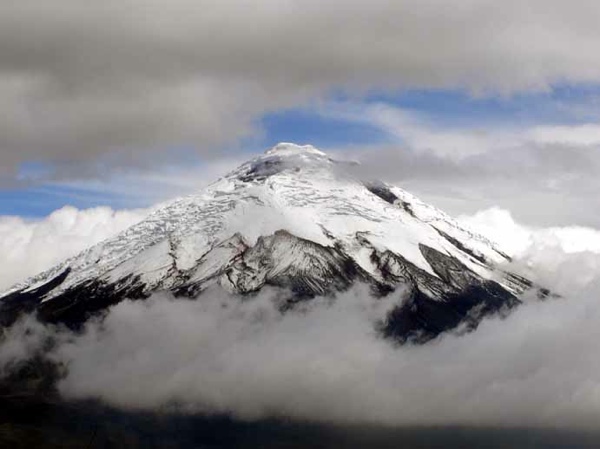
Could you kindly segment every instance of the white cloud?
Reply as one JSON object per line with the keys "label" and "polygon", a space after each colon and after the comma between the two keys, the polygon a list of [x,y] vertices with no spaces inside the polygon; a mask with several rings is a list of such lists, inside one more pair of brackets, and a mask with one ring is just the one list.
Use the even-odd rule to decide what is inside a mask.
{"label": "white cloud", "polygon": [[498,243],[510,254],[521,259],[532,247],[537,251],[550,247],[556,247],[563,252],[569,254],[589,251],[600,254],[600,230],[587,227],[576,226],[541,228],[525,226],[516,222],[509,211],[495,207],[480,211],[470,216],[459,216],[459,220],[473,229]]}
{"label": "white cloud", "polygon": [[583,146],[597,146],[600,142],[600,124],[588,123],[589,124],[566,126],[543,126],[535,127],[527,133],[533,141],[544,144],[565,144]]}
{"label": "white cloud", "polygon": [[590,286],[595,282],[600,284],[600,230],[587,227],[575,226],[540,228],[525,226],[516,222],[508,211],[497,208],[491,208],[472,215],[459,217],[462,222],[478,232],[499,243],[515,259],[510,268],[527,275],[530,279],[544,285],[553,286],[556,292],[570,297],[573,289],[582,286]]}
{"label": "white cloud", "polygon": [[[325,117],[331,117],[370,125],[382,131],[393,141],[403,144],[406,148],[419,153],[429,153],[439,157],[458,161],[486,153],[505,151],[515,147],[525,147],[529,145],[576,147],[600,146],[600,124],[592,123],[573,125],[520,125],[513,123],[510,127],[499,125],[489,124],[479,129],[470,129],[463,126],[441,124],[434,121],[425,114],[383,102],[368,103],[354,102],[322,102],[316,112]],[[476,117],[471,120],[477,125],[478,121]]]}
{"label": "white cloud", "polygon": [[365,104],[357,102],[323,102],[317,112],[324,117],[330,117],[367,124],[384,132],[392,141],[400,144],[418,154],[431,154],[444,159],[460,160],[493,150],[497,150],[514,145],[518,140],[518,135],[507,130],[494,129],[482,130],[454,129],[434,123],[416,112],[381,102],[377,103]]}
{"label": "white cloud", "polygon": [[2,254],[2,270],[0,270],[0,291],[8,288],[12,285],[53,266],[59,262],[123,230],[144,218],[148,211],[144,210],[136,210],[114,211],[107,207],[103,207],[81,210],[68,206],[54,212],[43,219],[29,221],[19,217],[0,216],[0,254]]}
{"label": "white cloud", "polygon": [[32,317],[27,317],[17,322],[14,326],[7,329],[3,329],[1,334],[2,342],[0,345],[0,380],[11,373],[13,368],[29,358],[34,354],[38,354],[43,347],[48,338],[52,336],[53,332],[51,328],[40,323]]}
{"label": "white cloud", "polygon": [[[71,398],[98,397],[118,406],[151,409],[177,406],[208,412],[230,412],[247,420],[272,415],[331,422],[368,422],[394,424],[481,424],[521,426],[594,427],[600,418],[600,362],[597,356],[597,342],[600,337],[600,308],[596,307],[600,286],[600,230],[573,228],[534,229],[517,224],[507,212],[494,208],[462,219],[502,240],[515,239],[516,266],[532,270],[535,279],[565,296],[556,300],[528,302],[505,319],[494,318],[485,321],[477,331],[461,337],[450,335],[423,346],[395,347],[377,337],[373,325],[401,298],[397,294],[376,302],[361,286],[339,296],[335,302],[319,298],[299,311],[282,315],[275,309],[276,289],[242,300],[216,289],[193,301],[157,295],[146,301],[124,302],[113,307],[102,322],[91,323],[82,335],[58,333],[59,343],[52,356],[68,365],[68,374],[59,385],[63,394]],[[14,344],[0,346],[0,362],[6,364],[37,348],[49,329],[26,322],[12,331]]]}

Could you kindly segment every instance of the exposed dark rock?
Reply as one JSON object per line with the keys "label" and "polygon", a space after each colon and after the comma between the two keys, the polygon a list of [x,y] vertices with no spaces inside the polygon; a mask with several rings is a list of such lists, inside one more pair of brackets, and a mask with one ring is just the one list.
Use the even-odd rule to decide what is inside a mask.
{"label": "exposed dark rock", "polygon": [[[383,334],[400,342],[413,341],[422,343],[462,324],[471,330],[486,315],[511,308],[520,302],[515,296],[499,284],[481,278],[456,259],[425,245],[420,245],[421,252],[437,276],[423,270],[401,256],[390,251],[379,252],[369,244],[368,235],[359,233],[356,237],[360,244],[371,248],[371,261],[377,268],[382,279],[376,279],[364,270],[338,246],[325,246],[293,235],[286,231],[279,231],[272,235],[260,237],[254,246],[248,246],[239,235],[213,248],[197,261],[196,266],[185,272],[176,273],[178,281],[168,289],[177,296],[199,297],[207,286],[220,282],[243,294],[252,294],[268,284],[290,290],[288,304],[322,295],[334,295],[358,282],[371,285],[376,296],[388,294],[399,287],[407,289],[408,299],[391,313],[383,329]],[[49,284],[28,292],[16,292],[2,302],[2,318],[5,325],[14,321],[19,314],[35,311],[41,321],[64,324],[76,330],[90,317],[125,299],[145,299],[154,291],[137,276],[130,275],[112,283],[100,279],[84,282],[61,293],[50,301],[40,302],[44,295],[62,282],[68,270]],[[227,255],[221,266],[201,279],[191,280],[194,273],[216,250],[225,251]],[[519,276],[507,274],[515,285],[530,288],[532,284]],[[540,295],[549,295],[540,290]]]}
{"label": "exposed dark rock", "polygon": [[60,285],[66,278],[70,272],[68,268],[48,282],[35,289],[23,290],[16,291],[0,299],[0,325],[7,326],[11,324],[17,320],[19,316],[25,313],[30,313],[36,310],[45,295]]}
{"label": "exposed dark rock", "polygon": [[365,183],[365,187],[372,193],[390,204],[399,206],[405,211],[411,215],[415,216],[413,209],[409,203],[401,200],[383,183],[379,182],[373,182],[369,183]]}
{"label": "exposed dark rock", "polygon": [[461,242],[445,233],[434,226],[432,227],[444,238],[458,249],[472,257],[481,263],[485,264],[489,263],[484,256],[478,253],[472,249],[467,247]]}
{"label": "exposed dark rock", "polygon": [[150,295],[145,292],[145,285],[134,278],[125,278],[119,283],[111,284],[98,280],[86,282],[64,292],[51,300],[40,304],[36,309],[38,318],[44,322],[63,324],[73,329],[78,329],[91,317],[103,311],[125,299],[145,299]]}
{"label": "exposed dark rock", "polygon": [[277,156],[272,156],[252,163],[249,170],[245,173],[240,175],[239,179],[244,182],[261,181],[281,171],[285,166],[285,161],[281,158]]}

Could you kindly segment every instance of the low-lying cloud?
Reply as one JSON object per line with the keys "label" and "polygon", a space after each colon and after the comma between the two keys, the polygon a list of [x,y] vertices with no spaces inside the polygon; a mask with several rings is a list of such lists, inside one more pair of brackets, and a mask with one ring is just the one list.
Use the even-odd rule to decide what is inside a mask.
{"label": "low-lying cloud", "polygon": [[[321,297],[285,315],[277,312],[278,290],[266,290],[254,297],[238,298],[215,288],[192,302],[158,294],[146,301],[125,301],[113,307],[102,321],[91,322],[81,335],[59,332],[29,322],[30,333],[14,330],[14,336],[29,335],[28,339],[0,346],[0,362],[13,361],[36,348],[35,335],[53,334],[58,342],[50,357],[66,364],[68,374],[58,385],[65,398],[99,398],[118,407],[145,409],[179,409],[208,413],[230,413],[242,419],[280,416],[329,422],[366,422],[395,425],[422,424],[479,424],[522,426],[594,427],[600,418],[600,360],[597,356],[597,342],[600,337],[600,252],[573,248],[569,232],[555,232],[556,240],[534,238],[537,231],[541,236],[549,230],[522,230],[532,236],[515,261],[564,297],[545,301],[527,301],[506,319],[496,317],[485,320],[475,332],[463,336],[447,335],[425,345],[397,347],[380,337],[375,329],[389,308],[401,300],[401,292],[377,301],[360,285],[332,300]],[[480,215],[471,225],[484,221]]]}

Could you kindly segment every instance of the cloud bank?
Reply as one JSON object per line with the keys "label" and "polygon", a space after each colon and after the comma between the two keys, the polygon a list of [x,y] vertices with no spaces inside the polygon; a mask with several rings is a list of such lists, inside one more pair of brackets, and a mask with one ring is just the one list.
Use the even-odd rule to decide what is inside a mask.
{"label": "cloud bank", "polygon": [[[469,216],[458,217],[464,224],[500,243],[515,259],[510,268],[516,271],[527,275],[530,279],[543,285],[550,286],[558,293],[570,297],[573,291],[583,288],[594,289],[593,285],[598,282],[600,273],[600,230],[588,227],[576,226],[541,228],[524,226],[516,222],[508,211],[497,208],[491,208]],[[595,301],[598,295],[592,291],[590,301]]]}
{"label": "cloud bank", "polygon": [[517,225],[505,211],[489,210],[468,218],[472,227],[494,229],[497,234],[520,232],[517,264],[535,274],[537,280],[565,296],[559,300],[527,301],[506,319],[492,318],[484,321],[475,332],[461,336],[447,335],[424,346],[395,347],[378,336],[375,325],[401,297],[399,293],[377,301],[359,286],[339,296],[335,302],[321,297],[284,316],[277,311],[278,290],[267,290],[252,298],[241,299],[215,289],[194,302],[156,294],[147,301],[123,302],[113,307],[102,321],[91,322],[81,335],[60,332],[25,321],[11,331],[16,343],[0,345],[0,361],[7,365],[36,349],[46,335],[53,335],[59,342],[51,356],[66,365],[69,373],[58,386],[66,398],[98,398],[120,407],[152,410],[177,408],[192,412],[229,413],[244,420],[275,416],[341,423],[365,422],[395,425],[426,424],[476,424],[516,426],[595,427],[600,416],[600,361],[597,356],[597,342],[600,335],[600,246],[582,244],[581,236],[590,242],[600,242],[600,231],[589,229],[532,229]]}
{"label": "cloud bank", "polygon": [[195,148],[201,152],[231,144],[256,132],[257,119],[266,112],[301,105],[341,89],[352,93],[403,88],[455,88],[476,91],[512,92],[522,90],[544,90],[557,83],[599,82],[600,64],[596,57],[600,6],[590,1],[518,1],[468,0],[458,5],[432,0],[322,2],[265,0],[258,5],[229,1],[215,2],[176,0],[166,3],[153,0],[105,1],[86,6],[75,0],[58,0],[47,4],[4,1],[0,5],[0,144],[3,180],[12,178],[22,162],[45,161],[72,175],[75,167],[109,156],[123,164],[143,165],[149,160],[139,152],[172,153],[175,148]]}
{"label": "cloud bank", "polygon": [[44,219],[29,221],[20,217],[0,216],[0,251],[3,263],[0,272],[0,291],[8,289],[12,285],[51,267],[65,259],[76,254],[90,246],[116,234],[143,219],[149,211],[145,210],[133,210],[115,211],[107,207],[103,207],[81,210],[68,206],[54,212]]}
{"label": "cloud bank", "polygon": [[369,422],[395,425],[418,424],[478,424],[524,426],[595,426],[600,415],[600,363],[596,356],[599,333],[598,284],[581,285],[561,278],[562,288],[570,287],[568,298],[545,303],[529,302],[505,320],[489,319],[475,332],[463,337],[448,336],[426,346],[396,348],[377,337],[373,325],[399,297],[378,302],[359,289],[340,296],[334,304],[313,303],[305,312],[278,315],[266,294],[245,302],[213,293],[199,301],[179,301],[157,296],[145,303],[126,302],[114,307],[102,325],[91,325],[83,336],[61,346],[55,356],[69,364],[69,374],[59,387],[67,397],[98,397],[118,406],[151,409],[177,405],[195,411],[227,413],[246,419],[277,416],[332,422]]}

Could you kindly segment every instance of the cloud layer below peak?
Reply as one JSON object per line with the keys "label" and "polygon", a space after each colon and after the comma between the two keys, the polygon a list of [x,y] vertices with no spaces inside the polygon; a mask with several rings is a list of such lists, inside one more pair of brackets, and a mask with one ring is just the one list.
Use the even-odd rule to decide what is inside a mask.
{"label": "cloud layer below peak", "polygon": [[[266,290],[252,298],[242,300],[215,288],[194,302],[157,294],[146,301],[125,301],[111,308],[103,320],[90,322],[84,332],[76,335],[24,320],[7,332],[0,348],[0,372],[39,349],[50,334],[58,341],[50,357],[67,365],[67,374],[58,385],[66,398],[99,398],[118,407],[150,410],[174,408],[203,413],[230,413],[239,418],[254,419],[273,416],[342,423],[364,422],[395,425],[448,424],[595,428],[600,416],[600,364],[596,355],[600,318],[597,302],[600,291],[600,231],[587,228],[534,229],[518,225],[506,211],[492,209],[462,219],[471,226],[497,238],[514,236],[515,269],[528,270],[534,279],[564,296],[546,301],[527,301],[505,319],[493,318],[484,321],[476,331],[463,336],[449,335],[423,346],[394,347],[377,335],[375,325],[401,297],[400,293],[375,301],[361,285],[338,296],[336,301],[320,297],[282,316],[276,308],[277,290]],[[47,220],[70,222],[72,227],[95,239],[93,221],[116,231],[126,218],[107,211],[81,212],[67,210]],[[72,226],[79,216],[87,225]],[[30,244],[24,239],[19,244],[23,250]],[[54,242],[57,253],[61,242]]]}

